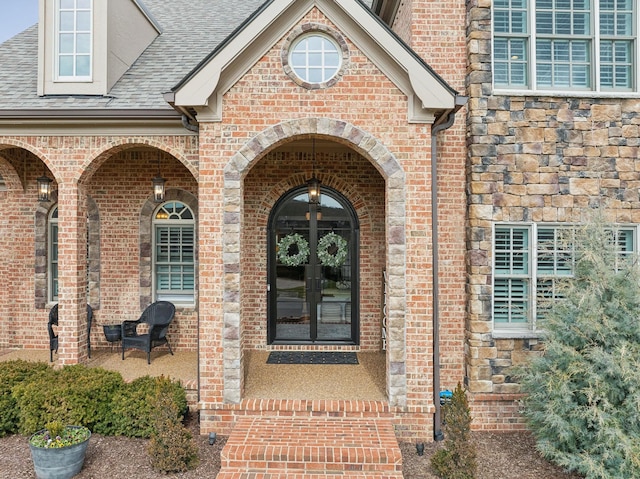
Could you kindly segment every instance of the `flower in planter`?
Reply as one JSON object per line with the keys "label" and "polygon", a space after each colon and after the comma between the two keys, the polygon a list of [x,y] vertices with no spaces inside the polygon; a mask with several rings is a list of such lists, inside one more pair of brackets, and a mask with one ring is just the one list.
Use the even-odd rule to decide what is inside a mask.
{"label": "flower in planter", "polygon": [[88,428],[81,426],[66,426],[58,420],[47,424],[45,429],[37,432],[31,436],[29,443],[35,447],[46,448],[61,448],[81,443],[89,439],[91,434]]}
{"label": "flower in planter", "polygon": [[70,479],[79,473],[83,466],[86,452],[91,434],[88,428],[81,426],[65,426],[61,421],[54,421],[47,424],[45,429],[32,435],[29,442],[35,472],[38,479]]}

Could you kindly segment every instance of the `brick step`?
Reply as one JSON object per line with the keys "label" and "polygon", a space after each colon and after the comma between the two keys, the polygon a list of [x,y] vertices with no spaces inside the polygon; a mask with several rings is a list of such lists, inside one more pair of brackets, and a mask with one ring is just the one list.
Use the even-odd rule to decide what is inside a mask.
{"label": "brick step", "polygon": [[374,419],[385,418],[394,419],[395,416],[387,402],[367,400],[299,400],[277,399],[245,399],[241,403],[224,405],[222,408],[208,411],[201,411],[201,419],[205,418],[216,423],[216,433],[228,436],[233,432],[233,425],[242,418],[249,417],[277,417],[316,418],[326,417],[331,418],[356,419],[369,418]]}
{"label": "brick step", "polygon": [[383,416],[394,417],[387,402],[366,400],[299,400],[277,399],[246,399],[236,408],[249,413],[254,412],[261,416],[270,415],[294,416],[308,414],[316,416],[343,417],[379,417]]}
{"label": "brick step", "polygon": [[371,471],[360,473],[353,472],[332,474],[328,473],[315,473],[293,472],[280,471],[258,472],[248,472],[240,470],[226,470],[217,474],[216,479],[402,479],[403,477],[401,473],[388,474],[384,473],[376,473]]}
{"label": "brick step", "polygon": [[402,458],[391,421],[386,418],[380,418],[278,417],[246,417],[238,421],[221,454],[221,469],[217,479],[251,479],[307,478],[320,479],[347,478],[402,479]]}

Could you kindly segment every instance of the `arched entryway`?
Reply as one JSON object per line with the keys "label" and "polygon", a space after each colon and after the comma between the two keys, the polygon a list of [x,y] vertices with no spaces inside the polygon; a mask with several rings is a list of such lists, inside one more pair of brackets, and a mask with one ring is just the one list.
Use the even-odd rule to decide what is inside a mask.
{"label": "arched entryway", "polygon": [[[364,235],[361,235],[360,258],[360,274],[366,273],[375,285],[366,299],[366,312],[363,292],[365,284],[361,281],[360,302],[360,349],[364,343],[372,346],[381,342],[381,290],[389,300],[386,310],[386,385],[389,405],[402,406],[406,404],[405,344],[404,325],[406,299],[405,278],[405,200],[406,196],[404,173],[395,156],[376,138],[353,124],[326,118],[303,118],[280,123],[259,133],[245,144],[227,163],[224,170],[222,241],[223,303],[218,307],[214,295],[200,295],[200,312],[212,320],[202,321],[201,337],[223,339],[223,367],[219,373],[224,385],[221,390],[224,401],[237,404],[242,401],[247,368],[245,352],[254,349],[265,349],[268,306],[261,310],[261,298],[266,298],[267,285],[263,282],[267,275],[265,230],[268,226],[268,215],[260,216],[266,211],[270,212],[281,197],[292,187],[302,184],[311,177],[311,164],[307,159],[308,171],[297,169],[280,182],[287,164],[272,164],[273,168],[260,168],[268,154],[275,154],[274,161],[278,160],[278,149],[302,139],[328,140],[344,146],[370,164],[382,184],[373,197],[366,198],[335,172],[329,173],[320,163],[318,176],[324,186],[332,186],[346,196],[357,210],[361,229],[366,223],[378,239],[365,245]],[[200,196],[213,206],[216,177],[201,174],[201,185],[207,185]],[[204,365],[216,360],[215,349],[208,351],[201,349],[201,379],[212,375]],[[354,170],[346,171],[347,176],[353,175],[356,182],[362,181],[357,165]],[[215,311],[219,311],[224,317],[222,330],[218,329]],[[366,258],[377,261],[372,270],[361,265]],[[206,245],[201,242],[200,247],[213,253],[218,243]],[[382,284],[382,271],[386,269],[386,283]],[[373,210],[367,211],[370,204],[380,205]],[[372,221],[371,212],[375,212],[376,219]],[[365,324],[370,326],[365,336]]]}
{"label": "arched entryway", "polygon": [[305,184],[286,193],[274,207],[269,221],[268,236],[268,344],[359,344],[359,270],[358,263],[359,241],[359,223],[353,207],[347,199],[336,190],[325,187],[317,202],[311,201]]}

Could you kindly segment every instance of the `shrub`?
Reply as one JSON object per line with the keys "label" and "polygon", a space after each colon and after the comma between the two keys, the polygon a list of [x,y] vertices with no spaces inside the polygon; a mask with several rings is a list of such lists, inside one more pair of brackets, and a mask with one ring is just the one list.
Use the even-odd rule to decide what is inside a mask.
{"label": "shrub", "polygon": [[459,382],[450,401],[443,409],[443,428],[445,436],[444,448],[438,450],[431,458],[431,465],[437,475],[444,479],[474,479],[477,467],[475,447],[470,439],[470,427],[472,419],[465,392]]}
{"label": "shrub", "polygon": [[45,363],[39,362],[30,362],[22,360],[5,361],[0,369],[0,437],[18,432],[19,410],[16,399],[12,394],[13,387],[28,380],[33,377],[50,369]]}
{"label": "shrub", "polygon": [[176,417],[183,416],[187,408],[186,394],[180,383],[163,377],[159,378],[144,376],[124,385],[125,386],[115,393],[112,404],[112,416],[113,420],[109,434],[131,437],[150,437],[154,429],[153,416],[154,403],[158,388],[161,383],[162,388],[175,404],[177,412]]}
{"label": "shrub", "polygon": [[45,424],[57,420],[69,424],[85,426],[95,432],[100,433],[106,432],[111,421],[111,404],[114,393],[125,384],[120,374],[100,368],[89,368],[83,365],[71,365],[55,371],[49,367],[46,372],[33,377],[14,387],[12,392],[19,410],[19,431],[25,435],[43,428]]}
{"label": "shrub", "polygon": [[576,260],[573,277],[562,290],[563,300],[550,305],[550,311],[542,325],[545,332],[545,349],[543,355],[534,359],[528,366],[517,371],[523,390],[527,395],[524,402],[524,413],[537,439],[537,447],[546,458],[569,470],[576,471],[588,479],[602,478],[606,479],[640,477],[640,321],[640,274],[636,257],[624,259],[616,247],[622,239],[613,233],[614,229],[598,219],[591,221],[578,235],[574,249],[580,252]]}
{"label": "shrub", "polygon": [[84,426],[97,434],[148,438],[155,431],[156,397],[160,388],[166,401],[170,402],[174,417],[179,423],[187,409],[186,392],[179,382],[164,378],[142,377],[126,384],[119,373],[80,365],[66,366],[56,371],[43,363],[29,363],[21,361],[4,363],[8,365],[0,371],[0,433],[19,432],[23,434],[30,434],[43,428],[47,423],[58,421],[68,425]]}
{"label": "shrub", "polygon": [[199,462],[197,446],[191,434],[181,422],[183,410],[174,398],[175,392],[171,382],[163,378],[158,378],[156,385],[156,393],[152,402],[152,414],[154,431],[151,437],[148,448],[152,466],[157,470],[165,473],[186,471],[195,467]]}

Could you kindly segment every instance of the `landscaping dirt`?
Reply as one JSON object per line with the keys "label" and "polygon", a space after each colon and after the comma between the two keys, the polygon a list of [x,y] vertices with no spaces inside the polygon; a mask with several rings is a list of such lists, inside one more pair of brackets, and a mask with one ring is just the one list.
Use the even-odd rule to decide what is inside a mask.
{"label": "landscaping dirt", "polygon": [[[215,478],[220,466],[220,453],[226,441],[226,437],[218,437],[213,447],[208,444],[208,437],[199,435],[197,416],[192,413],[185,423],[196,439],[200,453],[200,464],[196,469],[183,473],[165,475],[152,470],[147,453],[147,440],[93,435],[90,441],[84,466],[77,479],[119,478],[136,479],[148,479],[161,477],[190,479]],[[529,433],[507,433],[473,432],[473,439],[477,447],[478,465],[477,479],[579,479],[579,476],[567,474],[544,460],[535,450],[535,442]],[[18,435],[0,438],[0,479],[35,478],[27,437]],[[433,453],[442,443],[426,443],[424,455],[417,455],[415,444],[402,443],[402,447],[404,479],[438,479],[430,470],[429,459]]]}

